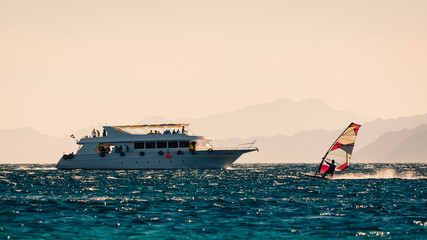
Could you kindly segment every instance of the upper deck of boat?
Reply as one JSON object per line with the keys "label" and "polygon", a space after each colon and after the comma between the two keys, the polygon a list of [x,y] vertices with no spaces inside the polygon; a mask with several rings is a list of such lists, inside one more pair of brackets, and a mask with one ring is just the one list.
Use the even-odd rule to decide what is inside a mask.
{"label": "upper deck of boat", "polygon": [[103,126],[105,132],[99,136],[93,133],[91,137],[87,136],[81,138],[78,144],[90,143],[121,142],[149,141],[170,140],[175,140],[188,141],[201,139],[210,141],[210,139],[206,137],[200,136],[195,136],[190,133],[187,128],[190,124],[181,123],[179,124],[158,124],[136,125]]}

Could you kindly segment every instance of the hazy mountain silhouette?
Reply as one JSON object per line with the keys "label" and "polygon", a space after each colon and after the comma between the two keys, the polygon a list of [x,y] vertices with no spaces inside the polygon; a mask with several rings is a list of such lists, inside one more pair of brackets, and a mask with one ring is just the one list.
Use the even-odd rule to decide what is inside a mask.
{"label": "hazy mountain silhouette", "polygon": [[406,129],[411,129],[419,126],[423,124],[427,124],[427,113],[425,114],[406,117],[401,117],[393,119],[378,119],[364,123],[360,129],[356,147],[360,149],[377,140],[381,136],[389,132],[394,131],[398,131]]}
{"label": "hazy mountain silhouette", "polygon": [[314,130],[316,131],[302,131],[297,134],[292,136],[280,135],[269,137],[254,137],[245,139],[241,138],[236,138],[225,140],[217,140],[213,141],[213,145],[218,148],[226,146],[232,147],[244,143],[248,143],[256,139],[257,140],[255,146],[259,148],[260,152],[246,154],[245,156],[237,161],[240,163],[309,163],[317,162],[321,159],[337,136],[341,132],[339,131]]}
{"label": "hazy mountain silhouette", "polygon": [[[354,151],[353,161],[358,162],[426,162],[425,154],[427,154],[425,146],[427,142],[427,124],[427,118],[423,115],[386,120],[376,120],[363,124],[359,132]],[[213,142],[216,146],[235,146],[241,143],[249,142],[257,139],[256,145],[262,150],[258,153],[245,155],[239,162],[246,162],[250,163],[261,162],[275,163],[286,162],[294,163],[315,162],[319,161],[333,142],[349,123],[345,123],[340,130],[330,131],[323,130],[309,131],[304,131],[292,136],[281,135],[269,137],[236,138],[225,140],[217,140]],[[388,131],[382,126],[395,127],[394,132]],[[417,123],[418,127],[412,128]],[[373,142],[367,143],[373,139]]]}
{"label": "hazy mountain silhouette", "polygon": [[[213,137],[215,147],[231,147],[257,139],[256,146],[260,148],[260,152],[247,154],[237,162],[254,162],[269,163],[290,162],[295,163],[318,162],[336,138],[351,121],[362,124],[356,143],[353,160],[361,162],[383,161],[388,162],[418,162],[424,160],[425,152],[426,134],[422,125],[427,123],[427,114],[393,119],[378,119],[365,123],[362,116],[332,109],[322,102],[312,99],[296,102],[284,99],[271,103],[247,107],[230,113],[223,113],[200,119],[179,119],[175,121],[171,121],[161,116],[156,116],[145,119],[143,123],[189,122],[194,133]],[[61,138],[57,138],[38,133],[30,128],[24,128],[0,131],[0,163],[57,163],[63,152],[67,153],[78,150],[75,141],[68,136]],[[77,138],[90,134],[94,126],[72,132]],[[94,128],[101,130],[99,126]],[[419,130],[414,128],[420,126]]]}
{"label": "hazy mountain silhouette", "polygon": [[274,102],[246,107],[233,112],[226,112],[203,118],[182,118],[173,120],[160,116],[151,117],[142,120],[141,123],[152,123],[157,121],[178,122],[186,122],[191,123],[191,130],[195,133],[209,136],[215,139],[236,137],[245,138],[253,136],[273,136],[281,134],[288,135],[292,135],[297,133],[302,130],[308,131],[321,129],[332,130],[336,129],[344,123],[350,123],[351,121],[362,122],[369,120],[368,117],[344,111],[340,111],[336,110],[319,100],[313,99],[307,99],[302,101],[296,102],[286,99],[282,99]]}
{"label": "hazy mountain silhouette", "polygon": [[394,162],[392,163],[401,162],[427,162],[427,150],[426,146],[427,140],[427,125],[421,125],[412,129],[406,129],[399,131],[395,131],[389,132],[381,136],[379,139],[357,152],[357,156],[360,162]]}
{"label": "hazy mountain silhouette", "polygon": [[76,151],[77,147],[74,140],[70,138],[55,138],[47,135],[41,134],[31,128],[27,127],[26,128],[5,130],[0,131],[0,163],[56,163],[62,156],[63,152],[67,152]]}

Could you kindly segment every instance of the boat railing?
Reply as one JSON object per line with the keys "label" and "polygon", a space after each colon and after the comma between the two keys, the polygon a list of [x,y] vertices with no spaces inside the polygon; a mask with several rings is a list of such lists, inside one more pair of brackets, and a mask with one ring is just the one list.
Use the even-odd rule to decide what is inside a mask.
{"label": "boat railing", "polygon": [[256,140],[253,141],[248,143],[246,143],[240,144],[235,147],[237,147],[244,146],[248,146],[246,147],[251,148],[256,142]]}
{"label": "boat railing", "polygon": [[[256,147],[216,147],[211,149],[214,151],[217,150],[253,150],[258,151],[258,148]],[[210,150],[208,149],[196,149],[199,150]]]}
{"label": "boat railing", "polygon": [[259,151],[257,147],[253,147],[253,146],[256,142],[256,140],[253,141],[248,143],[246,143],[240,144],[233,147],[226,147],[204,148],[200,148],[197,150],[211,150],[209,149],[216,150],[254,150]]}

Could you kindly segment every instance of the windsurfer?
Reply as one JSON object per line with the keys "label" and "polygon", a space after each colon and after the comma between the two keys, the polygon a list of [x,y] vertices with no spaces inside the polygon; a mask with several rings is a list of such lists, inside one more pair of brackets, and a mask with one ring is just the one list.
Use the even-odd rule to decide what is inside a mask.
{"label": "windsurfer", "polygon": [[325,178],[328,173],[332,174],[331,175],[331,177],[333,177],[335,170],[336,166],[335,164],[335,160],[331,160],[333,161],[330,163],[325,160],[324,162],[329,165],[329,167],[327,171],[326,171],[322,177]]}
{"label": "windsurfer", "polygon": [[[334,142],[328,150],[322,159],[318,168],[314,175],[308,174],[304,174],[307,176],[319,178],[325,178],[328,173],[333,177],[335,171],[341,171],[347,169],[349,166],[352,153],[358,132],[361,126],[352,122],[341,134]],[[327,158],[329,154],[329,158],[334,158],[334,160]],[[328,161],[325,160],[328,159]]]}

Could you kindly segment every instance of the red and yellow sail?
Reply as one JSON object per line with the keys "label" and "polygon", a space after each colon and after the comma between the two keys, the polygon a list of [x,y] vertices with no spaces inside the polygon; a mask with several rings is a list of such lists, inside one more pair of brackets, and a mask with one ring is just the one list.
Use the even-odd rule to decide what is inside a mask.
{"label": "red and yellow sail", "polygon": [[324,156],[320,165],[317,172],[322,174],[328,170],[329,166],[325,161],[332,162],[330,161],[335,160],[336,167],[335,171],[339,171],[347,169],[349,165],[352,153],[358,132],[361,126],[360,124],[351,123],[343,132],[332,145]]}

